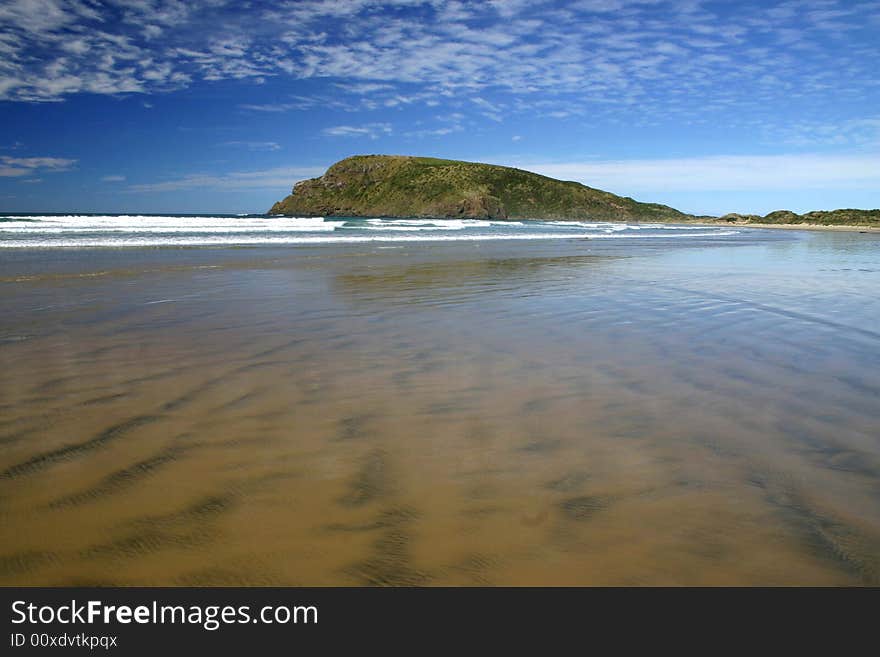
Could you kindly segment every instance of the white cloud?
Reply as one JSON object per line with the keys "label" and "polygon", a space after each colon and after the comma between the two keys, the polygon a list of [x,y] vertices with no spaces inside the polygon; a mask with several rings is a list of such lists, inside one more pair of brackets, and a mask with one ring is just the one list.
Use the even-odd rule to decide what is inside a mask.
{"label": "white cloud", "polygon": [[368,96],[350,98],[344,97],[339,94],[314,94],[309,96],[295,95],[290,96],[282,102],[277,102],[257,104],[241,104],[237,106],[241,109],[248,111],[274,113],[281,113],[293,111],[307,111],[316,109],[335,110],[350,112],[362,110],[373,110],[380,106],[377,101]]}
{"label": "white cloud", "polygon": [[268,152],[281,150],[282,147],[278,143],[270,141],[230,141],[223,144],[229,146],[243,147],[252,152]]}
{"label": "white cloud", "polygon": [[88,52],[91,48],[90,44],[84,39],[71,39],[73,40],[66,41],[61,44],[61,49],[75,55],[82,55]]}
{"label": "white cloud", "polygon": [[289,188],[297,181],[323,174],[327,167],[278,167],[270,169],[219,174],[189,174],[179,178],[158,182],[133,185],[128,187],[128,191],[139,193],[151,193],[198,189],[211,190],[220,192],[247,189],[282,189]]}
{"label": "white cloud", "polygon": [[392,134],[392,126],[388,123],[371,123],[357,126],[343,125],[325,128],[320,133],[330,137],[368,137],[371,139],[376,139],[381,136]]}
{"label": "white cloud", "polygon": [[393,85],[385,83],[379,83],[365,82],[363,83],[348,83],[344,84],[338,83],[334,84],[334,86],[348,93],[365,95],[368,94],[373,94],[382,91],[393,89]]}
{"label": "white cloud", "polygon": [[618,193],[641,194],[646,192],[685,191],[761,191],[829,189],[880,189],[880,155],[861,154],[839,155],[804,154],[800,155],[744,155],[662,159],[621,160],[553,163],[523,162],[515,166],[552,177],[580,182],[589,186]]}
{"label": "white cloud", "polygon": [[238,106],[242,109],[253,111],[278,113],[285,112],[292,110],[305,109],[302,104],[294,102],[292,103],[279,103],[257,104],[243,104]]}
{"label": "white cloud", "polygon": [[66,3],[59,0],[11,0],[0,5],[0,24],[13,25],[25,32],[37,35],[63,27],[77,20],[77,13],[66,6]]}
{"label": "white cloud", "polygon": [[482,110],[482,114],[486,117],[494,121],[499,122],[502,120],[502,109],[499,105],[491,103],[491,102],[481,97],[471,98],[471,102]]}
{"label": "white cloud", "polygon": [[34,157],[20,158],[5,156],[0,157],[5,164],[32,169],[37,168],[55,170],[65,170],[70,168],[77,160],[52,157]]}
{"label": "white cloud", "polygon": [[23,158],[7,156],[0,156],[0,177],[19,177],[31,175],[38,172],[50,173],[71,170],[78,160],[73,159],[49,157],[27,157]]}
{"label": "white cloud", "polygon": [[404,133],[406,137],[416,137],[420,138],[427,137],[438,137],[464,131],[464,128],[460,125],[455,125],[440,127],[441,128],[415,130]]}
{"label": "white cloud", "polygon": [[766,125],[763,129],[768,139],[780,141],[799,146],[834,145],[869,147],[880,147],[880,116],[871,116],[863,118],[832,122],[798,121],[786,123],[780,126],[772,125]]}
{"label": "white cloud", "polygon": [[101,177],[101,182],[124,182],[127,178],[123,175],[109,175]]}

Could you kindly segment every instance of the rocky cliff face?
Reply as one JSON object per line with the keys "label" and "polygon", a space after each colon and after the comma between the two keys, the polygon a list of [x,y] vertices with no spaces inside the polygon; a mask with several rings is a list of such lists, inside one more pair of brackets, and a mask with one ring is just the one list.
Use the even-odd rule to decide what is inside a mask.
{"label": "rocky cliff face", "polygon": [[518,169],[470,162],[406,156],[368,155],[350,157],[331,166],[323,176],[297,183],[288,197],[274,205],[268,213],[298,216],[367,216],[457,218],[652,221],[672,221],[692,218],[665,205],[642,203],[572,182],[561,181]]}

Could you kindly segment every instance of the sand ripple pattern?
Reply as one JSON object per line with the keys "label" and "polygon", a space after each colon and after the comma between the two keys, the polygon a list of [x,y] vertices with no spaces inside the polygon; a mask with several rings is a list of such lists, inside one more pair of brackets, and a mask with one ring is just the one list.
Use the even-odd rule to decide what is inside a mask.
{"label": "sand ripple pattern", "polygon": [[314,250],[101,252],[50,261],[25,250],[0,267],[0,584],[295,585],[666,585],[742,584],[880,585],[880,297],[880,241],[876,236],[754,232],[740,239],[680,246],[620,246],[618,241],[388,248],[366,245]]}

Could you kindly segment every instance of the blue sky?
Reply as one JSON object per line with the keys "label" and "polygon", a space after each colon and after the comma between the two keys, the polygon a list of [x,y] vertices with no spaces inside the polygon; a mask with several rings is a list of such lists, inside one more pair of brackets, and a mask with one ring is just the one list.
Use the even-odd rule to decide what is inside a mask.
{"label": "blue sky", "polygon": [[295,180],[318,175],[336,160],[360,152],[429,155],[516,166],[696,213],[880,207],[880,1],[810,0],[765,1],[657,0],[500,0],[485,2],[394,0],[300,0],[293,2],[145,0],[5,0],[0,6],[0,211],[261,212],[288,193]]}

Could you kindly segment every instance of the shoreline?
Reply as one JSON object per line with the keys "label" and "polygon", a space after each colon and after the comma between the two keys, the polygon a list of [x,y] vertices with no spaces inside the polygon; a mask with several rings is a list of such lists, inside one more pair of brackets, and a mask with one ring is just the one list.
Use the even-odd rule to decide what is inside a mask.
{"label": "shoreline", "polygon": [[823,224],[805,223],[793,224],[745,222],[710,222],[695,220],[697,221],[677,221],[668,223],[677,223],[685,225],[695,225],[715,228],[722,227],[753,228],[760,228],[790,230],[821,231],[869,233],[880,233],[880,226],[874,226],[843,224]]}
{"label": "shoreline", "polygon": [[825,231],[847,232],[872,233],[880,233],[880,226],[838,225],[810,224],[812,223],[796,224],[751,223],[741,222],[732,222],[723,224],[718,223],[710,225],[716,226],[723,225],[741,227],[747,227],[792,230]]}

